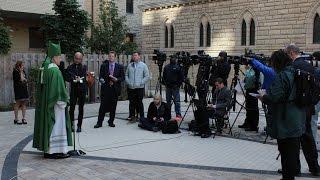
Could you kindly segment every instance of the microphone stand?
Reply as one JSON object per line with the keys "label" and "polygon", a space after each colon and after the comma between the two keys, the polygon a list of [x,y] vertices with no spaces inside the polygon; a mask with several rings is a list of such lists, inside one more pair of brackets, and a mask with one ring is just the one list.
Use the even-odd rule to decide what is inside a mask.
{"label": "microphone stand", "polygon": [[73,146],[73,150],[68,151],[68,154],[71,156],[79,156],[86,155],[86,153],[84,151],[80,150],[76,150],[76,149],[75,145],[76,147],[75,133],[76,133],[75,130],[75,121],[73,121],[73,137],[74,141]]}

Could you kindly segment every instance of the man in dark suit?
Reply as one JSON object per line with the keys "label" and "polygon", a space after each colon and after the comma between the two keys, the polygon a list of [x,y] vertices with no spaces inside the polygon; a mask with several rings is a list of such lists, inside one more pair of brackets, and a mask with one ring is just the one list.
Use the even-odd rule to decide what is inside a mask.
{"label": "man in dark suit", "polygon": [[[76,54],[75,52],[74,60],[73,64],[69,65],[66,71],[65,75],[66,79],[70,84],[71,89],[70,94],[70,108],[69,112],[70,118],[73,123],[74,119],[74,113],[76,104],[78,103],[79,107],[78,121],[77,128],[77,132],[81,132],[82,123],[83,119],[84,106],[86,98],[87,86],[86,78],[87,72],[87,66],[82,64],[83,55],[79,52],[77,52]],[[74,130],[74,127],[71,129]]]}
{"label": "man in dark suit", "polygon": [[96,128],[102,127],[102,123],[104,119],[105,115],[106,112],[110,112],[110,117],[108,121],[108,125],[111,127],[115,127],[114,122],[116,109],[118,98],[118,97],[121,93],[121,82],[124,81],[124,70],[123,66],[115,62],[115,53],[114,51],[110,51],[108,57],[108,61],[107,61],[101,65],[99,78],[102,85],[101,86],[101,102],[99,110],[99,112],[97,124],[93,127]]}

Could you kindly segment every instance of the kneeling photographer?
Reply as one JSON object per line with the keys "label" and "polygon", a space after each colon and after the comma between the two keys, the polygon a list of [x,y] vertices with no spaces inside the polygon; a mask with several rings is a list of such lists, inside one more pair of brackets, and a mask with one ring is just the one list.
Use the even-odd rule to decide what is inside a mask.
{"label": "kneeling photographer", "polygon": [[166,101],[171,110],[171,108],[172,98],[175,106],[176,119],[181,120],[181,114],[180,95],[180,88],[184,80],[184,76],[182,68],[177,64],[177,60],[175,57],[171,57],[170,60],[170,64],[169,64],[164,67],[163,76],[163,82],[166,88]]}
{"label": "kneeling photographer", "polygon": [[154,98],[153,102],[151,102],[148,109],[147,118],[141,118],[138,126],[141,128],[151,131],[158,132],[156,131],[162,130],[163,126],[166,121],[170,121],[171,117],[171,111],[169,107],[166,103],[162,102],[162,97],[159,95],[155,95]]}
{"label": "kneeling photographer", "polygon": [[222,129],[224,125],[224,117],[227,113],[227,107],[230,103],[231,99],[231,92],[224,84],[224,80],[221,78],[217,78],[215,81],[215,91],[214,91],[211,104],[208,104],[209,114],[209,116],[216,119],[217,125],[216,123],[217,130],[217,134],[221,134],[222,133]]}

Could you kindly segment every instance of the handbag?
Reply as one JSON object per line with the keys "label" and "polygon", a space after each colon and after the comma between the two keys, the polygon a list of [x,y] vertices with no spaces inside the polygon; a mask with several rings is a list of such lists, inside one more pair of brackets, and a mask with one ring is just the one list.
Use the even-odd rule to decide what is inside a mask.
{"label": "handbag", "polygon": [[162,132],[164,134],[172,134],[179,133],[178,125],[177,121],[166,121],[163,123]]}

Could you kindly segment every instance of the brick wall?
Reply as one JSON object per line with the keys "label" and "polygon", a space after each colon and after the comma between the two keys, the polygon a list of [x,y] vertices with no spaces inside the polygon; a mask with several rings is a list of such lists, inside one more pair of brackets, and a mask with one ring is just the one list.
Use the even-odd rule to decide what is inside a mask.
{"label": "brick wall", "polygon": [[[154,49],[161,48],[169,52],[174,51],[185,50],[195,52],[200,49],[206,50],[210,55],[217,55],[219,51],[225,50],[232,54],[237,54],[242,52],[247,47],[259,52],[269,54],[273,51],[284,47],[285,44],[291,43],[295,43],[304,50],[310,51],[319,50],[320,46],[312,44],[312,25],[315,14],[320,11],[320,2],[317,0],[226,0],[215,1],[207,0],[196,3],[188,4],[183,4],[173,7],[168,6],[156,9],[146,10],[143,14],[142,22],[143,26],[143,51],[149,53]],[[247,22],[247,34],[249,34],[250,20],[254,18],[256,26],[256,44],[253,46],[241,46],[241,23],[244,18]],[[199,48],[199,28],[200,20],[204,15],[211,24],[211,47]],[[164,49],[164,22],[167,20],[171,21],[175,28],[175,48]],[[247,44],[249,44],[249,35],[247,35]]]}

